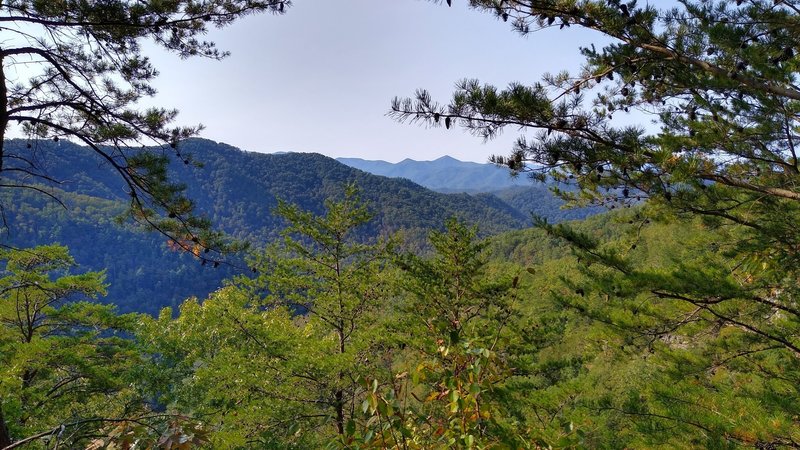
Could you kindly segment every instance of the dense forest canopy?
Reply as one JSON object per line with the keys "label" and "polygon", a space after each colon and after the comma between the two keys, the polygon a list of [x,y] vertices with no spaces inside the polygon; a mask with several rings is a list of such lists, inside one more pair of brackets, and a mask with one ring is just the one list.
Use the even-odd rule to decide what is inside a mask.
{"label": "dense forest canopy", "polygon": [[[483,236],[530,226],[530,217],[490,195],[442,194],[430,191],[408,181],[379,177],[347,167],[330,158],[317,154],[266,154],[244,151],[205,139],[194,138],[182,141],[181,148],[203,162],[203,166],[187,168],[181,161],[172,159],[168,168],[170,177],[186,187],[186,193],[194,202],[197,214],[207,218],[216,229],[255,248],[261,248],[278,238],[285,222],[272,213],[280,199],[318,213],[323,212],[325,200],[342,195],[344,185],[356,182],[375,217],[357,232],[364,241],[399,232],[404,234],[403,247],[425,251],[427,231],[441,227],[447,218],[455,216],[479,225]],[[121,312],[141,312],[155,315],[165,306],[176,307],[190,296],[205,297],[219,287],[223,280],[252,270],[244,260],[244,253],[228,254],[218,265],[213,253],[198,249],[193,253],[182,251],[159,233],[148,233],[134,226],[118,226],[114,220],[125,213],[127,199],[123,184],[89,148],[65,141],[29,141],[19,139],[5,141],[8,149],[23,149],[31,142],[48,173],[64,182],[38,185],[58,196],[61,204],[32,191],[10,190],[0,192],[8,227],[0,232],[3,245],[30,247],[45,243],[57,243],[67,246],[81,270],[105,270],[111,283],[104,301],[117,305]],[[539,213],[555,220],[566,214],[555,197],[543,189],[530,199]]]}
{"label": "dense forest canopy", "polygon": [[[582,49],[586,64],[579,74],[562,73],[500,89],[471,80],[460,83],[450,103],[438,105],[425,90],[391,104],[394,117],[450,128],[460,125],[488,139],[510,126],[522,134],[510,156],[494,158],[514,172],[530,171],[566,184],[561,194],[578,204],[605,205],[611,212],[560,225],[538,217],[536,227],[484,238],[474,226],[456,218],[419,227],[427,232],[427,254],[402,249],[402,236],[385,233],[381,239],[363,239],[362,230],[384,225],[368,200],[376,189],[349,178],[306,193],[295,204],[277,201],[273,211],[283,226],[278,238],[246,259],[253,271],[233,277],[205,299],[191,298],[157,316],[124,314],[92,301],[106,292],[107,274],[77,269],[66,248],[55,245],[1,252],[0,290],[0,448],[314,448],[369,449],[710,448],[800,448],[800,321],[797,230],[800,169],[795,149],[800,91],[797,82],[800,4],[792,0],[681,1],[669,7],[616,0],[472,0],[468,3],[527,34],[542,28],[587,28],[611,40],[607,46]],[[142,12],[145,31],[182,51],[181,39],[202,32],[205,16],[191,18],[175,31],[160,30],[159,15],[193,14],[195,6],[235,17],[251,8],[283,11],[283,3],[242,1],[104,2],[103,14]],[[70,26],[114,40],[116,28],[97,27],[90,15],[101,3],[7,2],[2,10],[54,27]],[[614,118],[635,108],[657,119],[659,129],[615,126]],[[141,35],[124,34],[125,26],[116,45],[133,44]],[[212,191],[198,201],[214,202],[223,192]],[[157,170],[166,186],[177,186],[176,180]],[[53,80],[69,84],[69,79],[56,69]],[[303,164],[314,167],[322,159],[312,155]],[[327,196],[322,203],[309,201],[312,193]],[[183,196],[183,189],[166,188],[169,195]],[[222,179],[246,182],[228,171]]]}

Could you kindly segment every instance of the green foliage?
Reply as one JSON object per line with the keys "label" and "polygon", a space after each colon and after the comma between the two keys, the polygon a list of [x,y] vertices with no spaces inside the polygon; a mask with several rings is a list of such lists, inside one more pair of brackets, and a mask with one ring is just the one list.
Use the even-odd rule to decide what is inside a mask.
{"label": "green foliage", "polygon": [[96,450],[105,449],[109,450],[135,448],[189,450],[208,444],[208,431],[200,424],[180,415],[156,415],[150,416],[161,419],[170,419],[163,431],[155,427],[141,418],[133,418],[109,421],[110,425],[100,431],[103,436],[91,440],[86,447],[87,450]]}
{"label": "green foliage", "polygon": [[[220,235],[212,231],[208,221],[195,214],[194,205],[185,194],[183,186],[165,175],[170,152],[188,165],[192,156],[179,149],[178,142],[198,133],[201,127],[171,127],[178,111],[154,107],[141,109],[141,102],[157,93],[151,84],[158,72],[141,50],[141,43],[146,40],[183,58],[198,56],[220,59],[227,54],[217,50],[213,42],[199,39],[211,26],[223,27],[246,15],[266,11],[279,14],[292,3],[288,0],[192,0],[143,2],[67,0],[63,1],[12,0],[0,3],[0,18],[4,25],[4,44],[0,54],[0,173],[7,180],[2,187],[26,189],[48,195],[38,184],[65,180],[52,177],[31,142],[22,149],[7,148],[4,139],[11,123],[17,123],[29,139],[71,139],[89,147],[121,185],[119,193],[125,195],[129,218],[145,227],[165,234],[186,250],[192,250],[195,244],[214,250],[226,250]],[[25,73],[15,71],[18,65],[25,65]]]}
{"label": "green foliage", "polygon": [[239,289],[228,287],[214,293],[200,305],[195,299],[184,302],[176,319],[168,309],[157,319],[147,319],[140,333],[156,363],[151,372],[144,375],[152,391],[159,394],[159,402],[201,418],[207,427],[214,430],[209,442],[215,447],[244,448],[255,446],[268,448],[307,448],[315,442],[312,432],[329,420],[323,407],[317,405],[318,392],[316,388],[327,383],[331,362],[329,358],[330,340],[319,330],[294,317],[286,308],[263,309],[251,303],[249,297]]}
{"label": "green foliage", "polygon": [[[283,203],[279,211],[290,223],[284,243],[257,258],[258,278],[241,279],[202,302],[186,301],[176,320],[168,310],[157,320],[147,320],[140,334],[157,364],[141,373],[163,405],[203,419],[211,446],[282,448],[542,448],[600,448],[705,447],[716,448],[787,443],[794,439],[796,363],[791,355],[744,328],[730,327],[707,311],[694,311],[682,300],[646,292],[650,285],[740,295],[743,284],[729,283],[718,266],[726,260],[715,247],[724,237],[722,230],[708,228],[700,221],[690,224],[650,220],[659,210],[641,208],[594,217],[583,223],[549,226],[478,242],[474,229],[452,219],[443,231],[431,233],[432,256],[401,255],[394,260],[404,275],[394,274],[380,248],[351,239],[368,216],[353,196],[328,203],[328,212],[321,217]],[[512,254],[527,267],[496,260],[502,254]],[[571,247],[545,233],[573,242]],[[760,327],[776,319],[765,315]]]}
{"label": "green foliage", "polygon": [[316,394],[323,398],[322,404],[330,408],[337,434],[343,434],[345,425],[350,418],[351,404],[361,395],[354,381],[372,368],[379,367],[376,350],[381,343],[381,321],[377,320],[390,297],[386,266],[389,249],[386,243],[366,244],[356,241],[356,231],[370,219],[369,214],[358,198],[354,187],[347,187],[343,201],[326,201],[326,214],[322,218],[281,201],[275,212],[291,224],[284,232],[285,238],[278,258],[268,255],[254,264],[264,274],[251,283],[243,280],[253,293],[265,290],[271,294],[265,300],[266,306],[279,305],[286,306],[306,313],[309,325],[319,330],[317,338],[328,343],[322,350],[334,362],[324,376],[329,380],[326,389]]}
{"label": "green foliage", "polygon": [[93,434],[103,423],[98,418],[110,418],[136,413],[137,392],[132,386],[131,370],[139,361],[132,342],[122,336],[132,330],[134,316],[118,316],[112,306],[106,306],[87,301],[105,293],[104,274],[96,272],[70,274],[75,263],[63,246],[43,246],[31,249],[3,250],[0,256],[5,263],[0,280],[0,400],[0,445],[7,446],[13,442],[46,431],[40,437],[54,440],[54,445],[75,446]]}
{"label": "green foliage", "polygon": [[[321,215],[327,198],[341,196],[343,184],[356,183],[363,188],[362,197],[370,203],[373,220],[356,230],[359,239],[367,239],[402,231],[408,248],[424,249],[427,230],[439,228],[448,216],[457,216],[477,224],[490,233],[521,228],[527,219],[494,198],[437,194],[406,181],[374,176],[349,168],[321,155],[305,154],[269,155],[243,152],[229,146],[199,139],[182,141],[182,151],[191,152],[204,167],[186,166],[180,161],[173,162],[167,177],[187,186],[187,195],[195,200],[197,212],[212,222],[215,228],[238,240],[251,242],[256,249],[278,240],[286,221],[272,214],[279,197]],[[177,307],[184,299],[193,296],[203,298],[223,284],[222,280],[250,270],[238,255],[226,255],[218,267],[214,263],[221,256],[213,251],[207,253],[192,242],[186,242],[197,255],[164,245],[162,236],[136,232],[135,227],[119,227],[110,219],[125,213],[127,200],[121,181],[111,173],[97,169],[103,163],[91,154],[90,150],[67,142],[53,143],[37,141],[33,144],[47,170],[54,178],[71,180],[57,186],[46,186],[47,191],[62,200],[64,207],[30,191],[8,191],[0,194],[9,226],[3,240],[8,245],[29,246],[44,242],[57,242],[70,247],[77,262],[89,270],[106,270],[110,281],[108,300],[117,304],[122,312],[136,311],[156,315],[163,306]],[[25,151],[26,143],[20,140],[6,141],[8,151]]]}
{"label": "green foliage", "polygon": [[[551,327],[562,322],[561,338],[544,344],[538,373],[530,379],[535,383],[566,367],[578,367],[577,376],[559,377],[544,390],[527,392],[538,416],[560,404],[564,417],[582,431],[589,447],[696,447],[729,448],[741,446],[787,445],[796,438],[791,417],[796,417],[794,379],[797,372],[796,357],[761,335],[742,326],[730,326],[711,312],[675,296],[677,290],[710,293],[721,301],[701,305],[719,313],[735,311],[737,320],[759,331],[790,332],[785,322],[776,320],[776,312],[758,307],[745,298],[736,298],[751,288],[755,278],[730,273],[731,262],[725,252],[726,233],[742,230],[706,227],[701,219],[691,222],[653,220],[661,216],[658,208],[639,208],[549,228],[550,236],[540,229],[517,232],[493,239],[490,250],[497,257],[510,257],[529,264],[533,283],[552,297],[552,306],[546,297],[536,300],[538,312],[561,310],[560,319],[550,320]],[[574,245],[555,239],[566,236]]]}
{"label": "green foliage", "polygon": [[[561,337],[538,355],[542,363],[530,380],[535,383],[550,376],[554,368],[578,367],[576,376],[558,377],[542,391],[528,391],[532,404],[543,406],[554,400],[562,406],[566,418],[582,431],[589,446],[634,447],[670,446],[727,448],[742,445],[783,445],[795,438],[792,421],[798,413],[789,398],[795,398],[794,379],[797,369],[795,357],[764,335],[754,332],[791,332],[784,315],[778,322],[775,310],[761,309],[745,296],[753,283],[731,274],[730,262],[720,244],[726,241],[725,230],[707,228],[700,220],[691,223],[653,221],[659,210],[647,208],[596,217],[567,226],[545,226],[553,236],[544,236],[542,230],[531,230],[494,238],[490,250],[530,263],[533,283],[552,295],[553,305],[545,298],[536,299],[538,311],[563,310],[549,325],[563,324],[557,332]],[[720,301],[694,305],[676,292],[713,294]],[[729,326],[717,315],[732,312],[743,326]],[[552,240],[556,235],[571,241],[571,246]]]}
{"label": "green foliage", "polygon": [[519,278],[488,268],[482,252],[486,244],[476,240],[476,230],[451,219],[442,232],[431,232],[430,239],[435,252],[429,259],[406,255],[397,262],[406,274],[403,284],[410,297],[399,305],[400,312],[394,333],[400,341],[403,352],[393,360],[397,375],[381,386],[377,378],[361,380],[369,391],[361,406],[366,422],[350,428],[337,444],[344,448],[476,448],[533,446],[525,429],[507,413],[505,391],[520,368],[515,346],[519,339],[519,307],[516,296]]}
{"label": "green foliage", "polygon": [[370,217],[351,188],[340,201],[328,201],[325,216],[319,216],[282,202],[276,210],[291,225],[285,230],[283,243],[256,257],[252,262],[259,274],[256,278],[237,277],[233,284],[215,293],[201,305],[194,301],[183,303],[178,318],[173,320],[168,310],[142,330],[160,364],[153,379],[166,388],[164,402],[205,417],[215,429],[212,444],[230,447],[307,448],[316,446],[337,434],[342,434],[364,392],[357,380],[367,374],[382,370],[386,337],[383,332],[385,311],[392,296],[391,270],[387,270],[388,243],[359,243],[357,231]]}
{"label": "green foliage", "polygon": [[354,422],[337,446],[345,448],[407,448],[418,449],[441,448],[488,448],[499,445],[501,441],[511,444],[516,436],[506,430],[498,437],[491,401],[491,393],[508,375],[507,370],[494,352],[486,348],[474,347],[467,340],[454,345],[440,346],[432,356],[411,370],[397,374],[389,385],[380,392],[378,380],[374,379],[371,384],[363,380],[364,387],[369,390],[360,410],[367,419],[361,430]]}
{"label": "green foliage", "polygon": [[138,312],[156,315],[163,306],[176,306],[183,300],[192,295],[211,292],[220,286],[223,278],[232,276],[233,272],[230,266],[224,265],[215,269],[212,264],[201,265],[193,255],[174,251],[165,245],[161,236],[128,227],[116,225],[112,218],[125,210],[125,205],[118,202],[61,191],[54,191],[67,207],[63,207],[32,192],[0,192],[0,201],[7,205],[5,215],[10,225],[3,242],[7,245],[23,247],[43,242],[56,242],[70,247],[77,266],[84,270],[103,270],[111,284],[106,287],[108,295],[100,301],[112,303],[122,312]]}
{"label": "green foliage", "polygon": [[[729,243],[739,259],[756,258],[765,268],[779,272],[794,265],[797,254],[793,226],[800,194],[796,190],[798,170],[794,131],[797,126],[795,108],[800,95],[795,86],[797,36],[789,31],[798,20],[795,1],[683,2],[673,9],[616,2],[559,0],[530,7],[519,2],[473,1],[472,6],[511,20],[517,30],[526,33],[554,26],[588,28],[611,40],[609,45],[582,49],[586,64],[580,73],[546,76],[543,82],[528,86],[516,83],[503,90],[473,81],[462,82],[449,105],[438,105],[423,91],[415,99],[395,100],[392,111],[401,120],[423,120],[435,125],[441,117],[460,121],[463,126],[487,137],[510,125],[536,134],[521,137],[510,157],[496,159],[517,171],[533,171],[579,187],[579,192],[563,194],[577,201],[618,206],[649,198],[681,216],[705,216],[709,225],[738,225],[743,231]],[[650,134],[639,126],[614,127],[613,116],[633,108],[650,114],[661,128]],[[775,277],[766,289],[785,290]],[[584,100],[587,92],[595,94],[593,103]]]}
{"label": "green foliage", "polygon": [[[642,216],[630,215],[628,229],[608,241],[568,227],[540,224],[549,234],[571,243],[582,273],[562,277],[568,291],[553,293],[562,304],[618,331],[628,345],[647,350],[647,362],[634,371],[655,380],[645,385],[632,384],[594,406],[633,418],[636,432],[620,434],[634,446],[797,446],[796,409],[782,398],[795,398],[800,330],[797,276],[798,161],[795,149],[797,123],[797,38],[798,6],[796,1],[682,1],[669,8],[651,3],[559,0],[529,3],[475,0],[470,5],[510,21],[523,34],[550,27],[582,27],[596,32],[611,43],[581,49],[586,62],[578,74],[559,73],[531,86],[515,82],[503,90],[471,80],[460,83],[449,105],[436,104],[424,90],[413,99],[395,100],[392,111],[400,120],[457,123],[486,138],[508,126],[524,129],[510,156],[494,159],[516,172],[530,171],[542,178],[549,176],[579,190],[564,189],[561,194],[577,203],[603,204],[613,208],[648,200]],[[615,126],[614,118],[633,109],[651,116],[658,127]],[[629,362],[617,361],[608,375],[637,367]]]}

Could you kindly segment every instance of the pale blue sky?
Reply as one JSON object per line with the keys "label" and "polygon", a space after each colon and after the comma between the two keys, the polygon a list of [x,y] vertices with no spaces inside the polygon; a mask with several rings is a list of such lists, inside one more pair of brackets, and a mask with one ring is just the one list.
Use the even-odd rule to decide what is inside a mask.
{"label": "pale blue sky", "polygon": [[513,32],[509,24],[467,8],[465,0],[453,0],[453,8],[422,0],[297,0],[285,16],[260,15],[249,17],[224,30],[212,30],[208,37],[233,55],[221,62],[198,59],[183,60],[150,48],[146,50],[162,73],[155,83],[159,91],[155,104],[179,108],[181,124],[203,123],[206,127],[202,137],[231,144],[245,150],[265,152],[286,151],[317,152],[334,157],[344,156],[397,161],[407,158],[426,160],[447,154],[463,160],[484,162],[491,153],[507,154],[516,135],[515,129],[488,143],[461,130],[427,129],[421,125],[400,124],[385,116],[393,95],[410,96],[419,88],[428,88],[436,99],[446,102],[456,81],[467,76],[503,86],[511,81],[536,82],[544,72],[556,72],[563,69],[576,70],[580,64],[578,45],[587,45],[598,36],[575,28],[561,32],[555,29],[523,37]]}

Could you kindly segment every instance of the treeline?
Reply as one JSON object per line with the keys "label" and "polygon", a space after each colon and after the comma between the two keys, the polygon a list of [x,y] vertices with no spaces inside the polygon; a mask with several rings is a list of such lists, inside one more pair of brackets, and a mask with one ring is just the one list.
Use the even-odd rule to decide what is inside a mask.
{"label": "treeline", "polygon": [[227,448],[606,448],[788,446],[797,441],[797,360],[792,351],[769,340],[791,323],[786,315],[741,317],[739,326],[724,325],[714,313],[671,296],[682,288],[705,289],[735,301],[747,301],[746,293],[716,268],[725,263],[725,232],[692,220],[680,220],[651,205],[600,215],[566,227],[540,223],[538,228],[481,240],[474,228],[454,218],[428,236],[432,252],[424,258],[399,249],[394,239],[363,241],[357,233],[372,217],[353,191],[327,203],[321,215],[292,204],[279,203],[276,213],[287,222],[281,241],[247,260],[256,272],[234,277],[205,300],[187,299],[177,311],[165,309],[159,317],[115,314],[113,307],[84,301],[104,294],[104,273],[71,273],[72,259],[58,246],[5,252],[0,335],[0,416],[7,430],[5,445],[29,441],[33,447],[118,448],[126,445]]}

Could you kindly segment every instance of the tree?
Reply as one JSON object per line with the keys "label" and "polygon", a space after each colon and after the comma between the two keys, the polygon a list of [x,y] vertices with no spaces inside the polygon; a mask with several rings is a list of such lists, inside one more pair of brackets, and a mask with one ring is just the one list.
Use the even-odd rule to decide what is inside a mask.
{"label": "tree", "polygon": [[490,268],[484,254],[487,242],[477,240],[477,230],[451,218],[442,232],[432,231],[428,237],[435,253],[426,259],[408,253],[396,261],[405,274],[403,286],[409,297],[398,303],[399,320],[393,333],[401,344],[394,357],[396,376],[380,384],[376,373],[363,380],[367,394],[360,409],[368,419],[361,427],[352,427],[344,440],[338,443],[343,448],[506,448],[533,448],[531,433],[506,413],[510,380],[524,372],[519,362],[523,355],[534,351],[520,347],[523,321],[517,298],[518,279],[508,267]]}
{"label": "tree", "polygon": [[0,18],[4,37],[0,61],[0,188],[28,188],[48,195],[46,184],[58,183],[37,160],[36,141],[29,142],[25,150],[11,152],[2,142],[13,123],[31,138],[72,139],[91,148],[123,181],[130,198],[130,217],[137,222],[168,235],[183,250],[195,251],[222,246],[220,236],[210,231],[209,222],[193,214],[193,204],[183,193],[183,186],[171,181],[166,170],[170,153],[187,164],[192,163],[191,156],[180,153],[179,141],[198,132],[201,127],[171,127],[177,111],[163,108],[138,109],[138,102],[156,92],[150,83],[158,73],[141,50],[141,42],[147,39],[183,58],[198,56],[220,59],[227,56],[210,42],[200,40],[210,26],[223,27],[245,15],[265,11],[280,14],[292,3],[288,0],[223,0],[135,1],[131,0],[83,1],[6,0],[0,3]]}
{"label": "tree", "polygon": [[122,336],[133,329],[133,316],[118,316],[110,306],[83,301],[105,294],[104,273],[92,272],[74,275],[68,272],[76,265],[65,248],[60,246],[44,246],[31,249],[3,251],[0,257],[6,263],[0,279],[0,400],[0,449],[39,439],[51,439],[55,445],[77,445],[105,424],[105,420],[145,412],[144,403],[138,402],[131,378],[125,378],[140,361],[131,341]]}
{"label": "tree", "polygon": [[[524,34],[551,27],[591,29],[612,42],[606,46],[581,49],[586,64],[579,74],[559,73],[532,85],[513,83],[503,90],[471,80],[462,81],[449,104],[440,106],[423,90],[414,98],[394,100],[391,108],[396,118],[448,127],[460,125],[488,139],[510,126],[524,129],[509,157],[493,157],[516,173],[529,172],[543,179],[547,175],[581,190],[563,194],[577,202],[592,202],[614,208],[647,200],[644,216],[682,220],[687,228],[699,216],[702,235],[682,244],[693,259],[672,261],[670,266],[651,266],[637,259],[636,239],[603,245],[565,227],[540,226],[572,242],[586,264],[592,264],[590,285],[609,298],[623,298],[622,306],[633,313],[644,299],[650,305],[650,321],[635,320],[634,332],[648,336],[664,354],[679,353],[687,344],[693,349],[676,368],[694,367],[709,386],[703,395],[726,391],[765,401],[778,424],[797,414],[794,407],[767,395],[771,388],[797,399],[796,374],[800,344],[800,312],[797,308],[798,251],[797,228],[800,168],[795,147],[798,136],[798,36],[795,30],[800,19],[800,3],[790,0],[682,1],[668,9],[622,1],[567,0],[525,1],[507,0],[471,0],[470,6],[494,14]],[[766,427],[757,437],[742,431],[753,417],[722,425],[724,439],[754,444],[796,446],[799,438],[790,427]],[[614,119],[632,110],[657,123],[659,127],[615,126]],[[632,218],[632,236],[651,223],[647,217]],[[750,376],[760,380],[749,390],[739,383]],[[699,407],[703,396],[683,399]],[[728,378],[710,376],[725,367]],[[630,325],[616,316],[615,325]]]}
{"label": "tree", "polygon": [[174,399],[184,410],[193,411],[207,418],[217,430],[212,439],[229,447],[303,448],[317,447],[333,436],[341,435],[356,418],[354,412],[365,391],[357,381],[365,374],[385,370],[385,311],[390,308],[392,271],[388,269],[390,243],[364,243],[357,240],[358,229],[366,224],[370,216],[352,188],[348,188],[343,199],[326,201],[326,214],[319,216],[282,202],[275,212],[288,222],[281,245],[255,257],[252,264],[258,274],[255,278],[239,277],[229,286],[214,294],[201,305],[194,301],[187,301],[174,321],[167,312],[147,329],[146,334],[155,345],[153,354],[163,361],[164,372],[172,372],[179,387],[174,393]]}
{"label": "tree", "polygon": [[333,335],[335,344],[325,351],[338,356],[333,373],[329,373],[328,392],[321,392],[323,402],[333,410],[336,432],[341,435],[349,418],[348,407],[358,396],[358,388],[355,382],[359,372],[370,365],[368,361],[378,340],[375,326],[381,322],[375,318],[389,298],[389,286],[384,278],[389,249],[384,243],[369,245],[355,241],[354,232],[369,221],[370,215],[366,207],[360,203],[355,187],[346,187],[344,201],[326,201],[326,216],[319,218],[294,206],[281,202],[275,212],[291,224],[285,231],[283,256],[262,259],[258,266],[263,277],[253,285],[272,294],[266,301],[306,312],[312,324],[319,328],[320,336]]}
{"label": "tree", "polygon": [[[799,171],[795,148],[796,106],[800,93],[796,85],[794,49],[798,38],[791,32],[800,10],[794,1],[681,2],[682,6],[667,10],[621,2],[556,0],[540,2],[493,0],[472,0],[472,7],[493,12],[505,20],[511,20],[518,31],[526,34],[543,28],[581,26],[615,41],[601,49],[583,48],[587,66],[576,76],[563,73],[530,86],[514,83],[502,91],[474,80],[463,80],[449,105],[436,104],[424,90],[414,99],[394,99],[391,112],[400,120],[423,120],[435,126],[462,126],[487,139],[509,126],[525,129],[510,157],[495,157],[495,161],[508,165],[513,171],[547,175],[582,188],[574,197],[614,207],[650,198],[670,204],[677,211],[701,214],[746,227],[752,236],[777,252],[770,260],[782,266],[797,259],[790,216],[800,195],[794,187]],[[655,133],[636,126],[614,127],[613,117],[634,108],[658,121],[661,129]],[[602,88],[590,106],[585,100],[586,92]]]}

